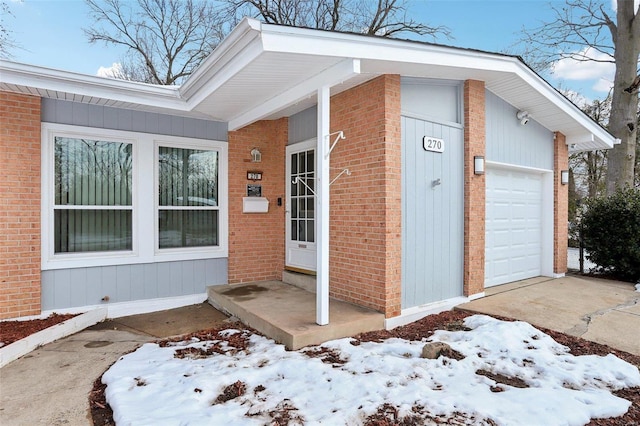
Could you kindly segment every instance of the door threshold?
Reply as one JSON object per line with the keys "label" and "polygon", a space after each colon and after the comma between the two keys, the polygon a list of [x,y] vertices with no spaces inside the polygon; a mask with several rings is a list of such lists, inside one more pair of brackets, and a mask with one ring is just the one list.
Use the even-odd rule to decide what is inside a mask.
{"label": "door threshold", "polygon": [[285,265],[284,270],[291,272],[301,273],[302,274],[316,276],[316,271],[301,268],[286,266]]}

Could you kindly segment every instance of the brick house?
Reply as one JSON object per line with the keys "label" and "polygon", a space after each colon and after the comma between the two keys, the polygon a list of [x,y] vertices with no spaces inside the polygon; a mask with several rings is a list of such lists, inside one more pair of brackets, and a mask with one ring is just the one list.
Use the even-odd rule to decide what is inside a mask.
{"label": "brick house", "polygon": [[246,18],[181,87],[163,87],[77,74],[4,61],[0,63],[0,153],[3,166],[0,184],[0,319],[109,306],[110,317],[202,302],[208,286],[281,279],[284,270],[317,275],[318,324],[328,323],[326,307],[330,296],[382,312],[389,327],[484,295],[484,288],[537,276],[561,277],[566,271],[567,189],[560,176],[568,167],[568,152],[611,148],[617,141],[516,57],[416,42],[270,25]]}

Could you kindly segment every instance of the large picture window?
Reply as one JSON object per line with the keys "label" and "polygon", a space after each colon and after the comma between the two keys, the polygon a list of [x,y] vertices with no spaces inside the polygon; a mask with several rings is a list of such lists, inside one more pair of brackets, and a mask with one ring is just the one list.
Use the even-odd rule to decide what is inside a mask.
{"label": "large picture window", "polygon": [[219,153],[215,150],[208,150],[158,146],[158,240],[160,249],[212,246],[219,246],[219,197],[218,193]]}
{"label": "large picture window", "polygon": [[192,138],[49,123],[42,123],[42,269],[46,270],[219,258],[228,256],[227,165],[227,142]]}
{"label": "large picture window", "polygon": [[132,144],[126,143],[55,136],[54,144],[54,253],[64,253],[132,250]]}

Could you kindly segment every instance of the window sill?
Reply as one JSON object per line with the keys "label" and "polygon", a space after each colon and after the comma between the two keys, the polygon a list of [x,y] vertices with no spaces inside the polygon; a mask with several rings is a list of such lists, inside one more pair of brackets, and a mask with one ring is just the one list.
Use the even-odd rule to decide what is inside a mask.
{"label": "window sill", "polygon": [[228,250],[225,248],[216,247],[187,251],[174,249],[169,252],[158,252],[155,256],[149,257],[141,257],[132,252],[127,254],[122,252],[109,254],[103,253],[97,254],[59,255],[42,262],[41,269],[48,270],[69,269],[95,267],[100,267],[135,264],[143,264],[163,262],[195,260],[219,258],[224,258],[228,257]]}

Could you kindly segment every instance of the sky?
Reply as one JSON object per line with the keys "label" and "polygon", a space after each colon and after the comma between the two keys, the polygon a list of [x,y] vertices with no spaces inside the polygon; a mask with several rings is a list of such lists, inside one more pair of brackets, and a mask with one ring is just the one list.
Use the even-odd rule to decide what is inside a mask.
{"label": "sky", "polygon": [[[83,31],[91,22],[88,16],[88,8],[82,0],[6,0],[12,13],[2,17],[3,25],[13,33],[13,38],[21,48],[13,50],[12,61],[92,75],[99,75],[120,61],[125,52],[122,48],[106,46],[102,43],[89,44]],[[495,52],[505,52],[519,39],[522,28],[532,28],[545,21],[551,21],[553,17],[548,0],[408,0],[415,19],[434,25],[443,25],[449,28],[454,38],[450,40],[443,39],[438,41],[444,44]],[[581,63],[566,61],[556,66],[555,75],[544,75],[554,86],[572,90],[589,100],[605,98],[613,80],[613,64]],[[612,0],[602,0],[610,9]],[[562,5],[565,1],[551,0],[554,4]]]}

